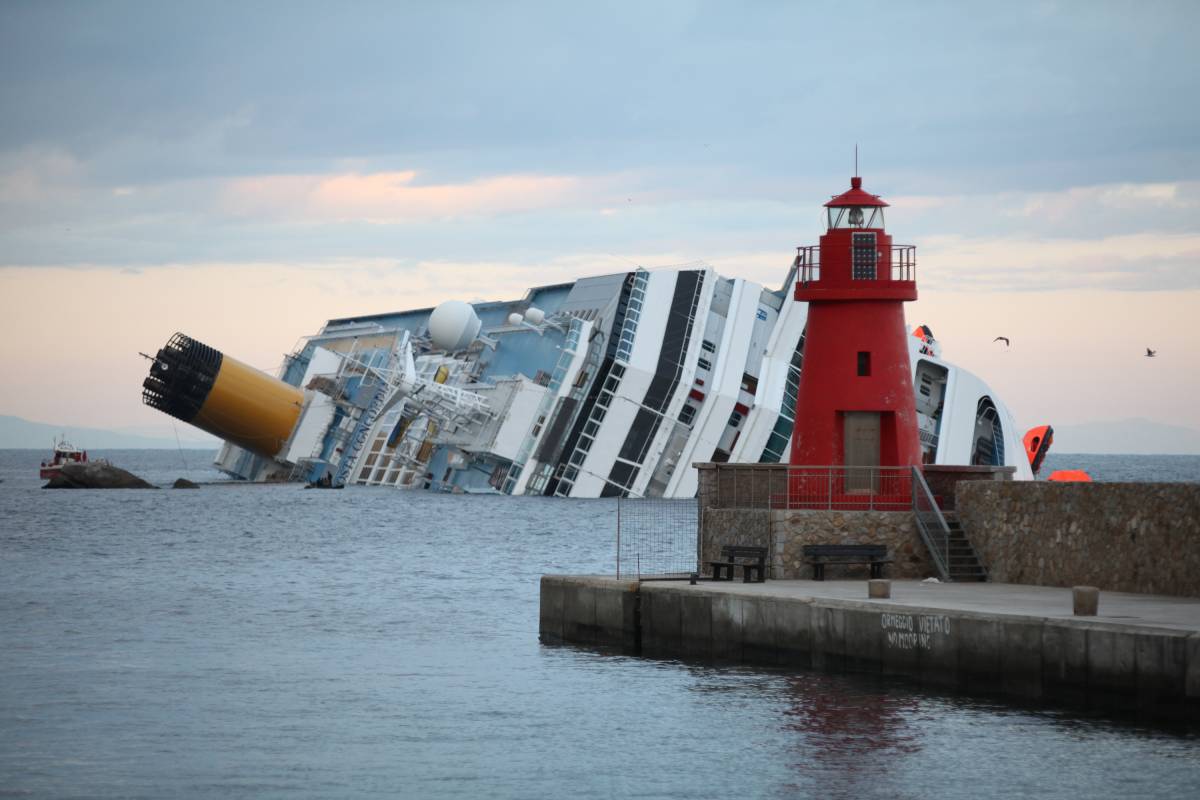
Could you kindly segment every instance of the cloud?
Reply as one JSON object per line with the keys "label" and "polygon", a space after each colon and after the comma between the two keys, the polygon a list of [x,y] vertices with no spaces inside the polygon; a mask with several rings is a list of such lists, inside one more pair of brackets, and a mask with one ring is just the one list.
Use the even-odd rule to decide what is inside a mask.
{"label": "cloud", "polygon": [[592,204],[601,196],[609,194],[614,178],[588,178],[571,175],[543,175],[523,174],[488,176],[461,183],[419,183],[416,170],[365,173],[354,172],[324,175],[279,175],[234,179],[223,188],[218,202],[222,210],[235,215],[269,220],[280,219],[313,222],[345,222],[396,223],[422,219],[493,215]]}
{"label": "cloud", "polygon": [[0,207],[30,210],[80,197],[85,173],[84,167],[79,160],[69,153],[61,149],[37,147],[7,154],[0,159]]}

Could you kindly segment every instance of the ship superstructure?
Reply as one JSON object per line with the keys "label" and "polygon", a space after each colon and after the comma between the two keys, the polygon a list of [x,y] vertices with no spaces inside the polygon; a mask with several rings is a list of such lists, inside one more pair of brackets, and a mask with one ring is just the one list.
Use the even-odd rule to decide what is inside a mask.
{"label": "ship superstructure", "polygon": [[[449,491],[584,497],[623,496],[691,497],[696,489],[695,461],[778,462],[788,459],[802,359],[808,304],[791,300],[797,275],[795,264],[778,291],[706,268],[637,270],[530,289],[520,300],[471,304],[452,302],[429,308],[329,321],[287,358],[275,380],[180,334],[158,353],[146,384],[147,402],[227,440],[215,462],[222,471],[242,479],[313,481]],[[908,338],[923,458],[926,463],[1013,465],[1019,478],[1032,477],[1013,417],[982,380],[940,358],[940,346],[923,325]],[[168,392],[170,374],[196,396]]]}
{"label": "ship superstructure", "polygon": [[[275,379],[180,333],[155,355],[142,392],[146,403],[225,439],[215,465],[232,476],[255,481],[290,480],[337,486],[353,484],[448,491],[580,497],[691,497],[697,490],[696,462],[783,462],[809,451],[828,464],[845,418],[903,416],[902,462],[1012,466],[1018,479],[1031,479],[1030,459],[1010,412],[983,381],[941,358],[941,346],[924,324],[907,333],[898,301],[915,298],[915,249],[892,245],[882,226],[883,203],[854,180],[851,190],[828,203],[830,224],[819,248],[801,246],[779,290],[718,273],[704,265],[654,270],[641,269],[533,288],[518,300],[469,304],[454,300],[429,308],[330,320],[289,355]],[[805,373],[805,342],[810,323],[822,332]],[[876,324],[882,302],[894,302],[886,327]],[[808,432],[800,451],[793,436],[798,427]],[[833,403],[834,384],[852,390]],[[875,422],[876,437],[894,428]],[[796,425],[798,395],[805,418]],[[857,377],[843,374],[853,360]],[[913,405],[895,394],[913,393]]]}

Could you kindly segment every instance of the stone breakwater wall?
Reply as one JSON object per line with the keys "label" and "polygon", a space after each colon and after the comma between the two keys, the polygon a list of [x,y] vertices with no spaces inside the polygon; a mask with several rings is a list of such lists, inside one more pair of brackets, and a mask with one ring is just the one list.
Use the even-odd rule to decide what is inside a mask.
{"label": "stone breakwater wall", "polygon": [[[916,528],[915,518],[910,511],[792,510],[779,508],[779,498],[787,495],[787,464],[698,464],[698,502],[700,506],[700,549],[702,565],[719,559],[722,545],[750,545],[768,548],[770,579],[810,578],[812,567],[803,560],[804,544],[885,544],[894,560],[884,574],[897,579],[926,578],[937,573]],[[943,469],[937,478],[942,489],[951,493],[956,482],[967,480],[1006,480],[1012,469],[958,467]],[[867,565],[827,566],[825,576],[830,579],[867,577],[870,569]]]}
{"label": "stone breakwater wall", "polygon": [[[928,577],[937,574],[926,548],[919,538],[913,515],[908,512],[813,510],[782,510],[701,508],[701,553],[703,562],[720,560],[720,547],[730,545],[748,545],[766,547],[770,556],[770,579],[810,578],[812,573],[803,556],[803,546],[810,544],[885,544],[894,560],[884,574],[899,579]],[[826,578],[865,577],[870,573],[867,564],[826,567]]]}
{"label": "stone breakwater wall", "polygon": [[647,655],[678,655],[793,667],[874,672],[907,676],[928,685],[963,691],[1089,703],[1116,703],[1193,718],[1200,713],[1200,633],[1065,619],[919,607],[882,602],[751,594],[666,583],[639,583],[596,577],[544,576],[541,581],[540,634],[542,642],[616,646]]}
{"label": "stone breakwater wall", "polygon": [[959,521],[988,570],[991,581],[1051,586],[1092,585],[1104,590],[1191,597],[1200,597],[1200,484],[1143,484],[1018,482],[964,482],[955,487]]}

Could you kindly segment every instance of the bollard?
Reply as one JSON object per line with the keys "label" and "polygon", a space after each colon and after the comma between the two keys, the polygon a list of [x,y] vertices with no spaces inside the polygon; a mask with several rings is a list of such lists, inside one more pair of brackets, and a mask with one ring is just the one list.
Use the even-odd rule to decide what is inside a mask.
{"label": "bollard", "polygon": [[884,579],[872,579],[868,581],[868,595],[869,599],[886,599],[890,598],[890,588],[891,584],[890,580]]}
{"label": "bollard", "polygon": [[1079,616],[1096,616],[1098,612],[1099,589],[1095,587],[1085,586],[1076,586],[1072,588],[1074,615]]}

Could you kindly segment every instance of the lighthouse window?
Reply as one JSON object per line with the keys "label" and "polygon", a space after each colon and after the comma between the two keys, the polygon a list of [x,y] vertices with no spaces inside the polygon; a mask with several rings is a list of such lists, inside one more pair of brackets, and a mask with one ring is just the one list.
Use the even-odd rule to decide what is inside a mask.
{"label": "lighthouse window", "polygon": [[885,228],[883,207],[853,207],[832,207],[828,209],[828,228],[833,229],[860,228],[858,229],[881,229]]}
{"label": "lighthouse window", "polygon": [[865,377],[871,375],[871,355],[869,351],[859,351],[857,354],[857,375]]}
{"label": "lighthouse window", "polygon": [[875,280],[877,259],[876,238],[874,233],[853,233],[852,238],[852,278],[856,280]]}

